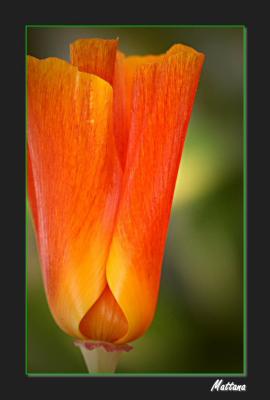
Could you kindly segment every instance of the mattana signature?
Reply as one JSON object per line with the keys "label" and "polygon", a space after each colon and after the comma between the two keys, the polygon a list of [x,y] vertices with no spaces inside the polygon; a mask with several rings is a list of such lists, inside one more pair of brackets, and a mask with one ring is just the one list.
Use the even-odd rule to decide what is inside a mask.
{"label": "mattana signature", "polygon": [[213,385],[211,389],[211,391],[246,391],[246,386],[245,384],[241,385],[236,384],[233,382],[229,382],[225,384],[223,384],[223,380],[221,379],[217,379]]}

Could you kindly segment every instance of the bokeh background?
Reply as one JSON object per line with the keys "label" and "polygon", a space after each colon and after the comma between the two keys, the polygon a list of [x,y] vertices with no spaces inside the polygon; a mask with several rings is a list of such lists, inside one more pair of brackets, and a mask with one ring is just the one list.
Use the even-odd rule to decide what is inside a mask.
{"label": "bokeh background", "polygon": [[[121,50],[127,54],[154,54],[163,53],[174,43],[185,43],[204,53],[206,58],[191,120],[178,176],[165,254],[158,306],[153,324],[144,337],[134,342],[134,350],[123,355],[117,372],[129,373],[243,373],[243,127],[243,28],[209,28],[193,28],[86,27],[62,27],[54,28],[28,27],[27,44],[28,54],[41,58],[53,56],[69,60],[69,43],[79,38],[119,38]],[[61,332],[53,320],[48,308],[42,283],[39,261],[30,212],[27,204],[28,224],[28,258],[27,262],[28,278],[28,373],[82,373],[87,371],[79,350],[73,346],[71,338]]]}

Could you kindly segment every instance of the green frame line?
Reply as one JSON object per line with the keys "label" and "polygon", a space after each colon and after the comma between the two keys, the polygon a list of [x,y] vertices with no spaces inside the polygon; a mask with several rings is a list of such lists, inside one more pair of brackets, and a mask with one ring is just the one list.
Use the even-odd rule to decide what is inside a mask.
{"label": "green frame line", "polygon": [[146,378],[151,377],[167,377],[188,378],[205,377],[203,378],[211,377],[215,378],[230,377],[243,377],[243,374],[239,373],[220,373],[222,374],[215,373],[211,374],[205,373],[90,373],[92,374],[86,373],[27,373],[26,375],[31,378],[40,377],[56,377],[54,378],[63,377],[72,377],[95,378],[101,378],[106,377],[110,378],[133,377],[142,377]]}
{"label": "green frame line", "polygon": [[131,25],[106,25],[84,24],[64,24],[66,25],[60,24],[34,24],[30,24],[25,26],[28,28],[226,28],[230,29],[237,28],[245,28],[245,25],[217,25],[174,25],[141,25],[137,24]]}
{"label": "green frame line", "polygon": [[248,28],[244,27],[243,32],[243,364],[243,368],[244,374],[247,375],[247,29]]}
{"label": "green frame line", "polygon": [[[95,25],[89,24],[75,25],[62,25],[53,24],[51,25],[25,24],[25,175],[27,178],[27,136],[28,116],[27,93],[27,34],[28,28],[124,28],[214,28],[243,29],[243,373],[220,373],[216,372],[202,373],[118,373],[114,374],[108,373],[32,373],[28,372],[28,242],[27,238],[28,232],[28,214],[27,212],[28,202],[26,199],[25,212],[26,254],[25,277],[25,375],[30,378],[41,377],[69,377],[98,378],[109,377],[113,378],[124,377],[175,377],[179,378],[210,377],[247,377],[248,372],[247,363],[247,28],[244,24],[234,25]],[[26,177],[25,187],[27,194],[28,186],[28,181]]]}
{"label": "green frame line", "polygon": [[27,84],[28,80],[27,75],[27,54],[28,50],[27,31],[27,26],[25,26],[25,178],[26,176],[25,183],[26,194],[25,213],[25,230],[26,228],[25,235],[26,257],[25,280],[25,284],[26,288],[25,295],[25,353],[25,370],[27,375],[28,367],[28,215],[27,211],[28,203],[28,199],[27,195],[28,191],[28,185],[27,172],[28,168],[27,155],[27,137],[28,115],[27,89]]}

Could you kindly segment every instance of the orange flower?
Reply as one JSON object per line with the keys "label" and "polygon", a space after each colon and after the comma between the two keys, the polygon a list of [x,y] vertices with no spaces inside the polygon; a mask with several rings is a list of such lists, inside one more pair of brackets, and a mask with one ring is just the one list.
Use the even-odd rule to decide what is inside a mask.
{"label": "orange flower", "polygon": [[41,60],[28,56],[28,190],[42,266],[43,279],[49,305],[56,322],[67,333],[75,338],[104,341],[120,344],[130,342],[143,335],[153,320],[158,295],[162,262],[175,184],[187,129],[204,59],[204,55],[184,45],[174,45],[166,54],[158,56],[126,57],[117,50],[118,40],[83,39],[71,44],[71,65],[55,57]]}

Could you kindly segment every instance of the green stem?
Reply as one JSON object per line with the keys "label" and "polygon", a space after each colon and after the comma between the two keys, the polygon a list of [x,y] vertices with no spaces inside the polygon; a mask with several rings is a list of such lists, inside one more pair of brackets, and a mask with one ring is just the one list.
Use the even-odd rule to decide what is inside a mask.
{"label": "green stem", "polygon": [[87,367],[89,373],[111,373],[115,372],[117,366],[121,356],[123,352],[129,351],[133,348],[129,345],[117,345],[109,343],[101,342],[96,342],[78,341],[78,340],[73,343],[80,348],[82,354]]}

